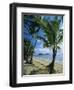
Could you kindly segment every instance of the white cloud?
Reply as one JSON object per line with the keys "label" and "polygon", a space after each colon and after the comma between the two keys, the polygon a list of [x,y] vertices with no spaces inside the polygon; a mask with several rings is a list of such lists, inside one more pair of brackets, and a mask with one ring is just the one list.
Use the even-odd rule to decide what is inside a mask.
{"label": "white cloud", "polygon": [[51,52],[49,48],[36,48],[35,51],[36,54],[40,54],[38,53],[45,54],[50,54]]}

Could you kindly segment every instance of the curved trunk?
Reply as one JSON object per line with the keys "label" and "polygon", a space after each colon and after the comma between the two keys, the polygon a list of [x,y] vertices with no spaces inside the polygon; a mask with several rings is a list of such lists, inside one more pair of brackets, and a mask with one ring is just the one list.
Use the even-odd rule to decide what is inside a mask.
{"label": "curved trunk", "polygon": [[54,73],[54,67],[55,59],[57,51],[54,46],[53,51],[53,58],[51,64],[48,65],[49,69],[49,73],[51,74]]}
{"label": "curved trunk", "polygon": [[[32,65],[33,59],[33,57],[34,49],[31,53],[30,65],[31,63]],[[35,48],[37,41],[37,39],[34,46],[34,48]]]}
{"label": "curved trunk", "polygon": [[[31,52],[30,64],[32,64],[33,60],[33,56],[34,50]],[[34,48],[36,47],[37,39],[36,40],[36,41],[34,45]],[[40,26],[37,30],[38,33],[40,29]],[[33,37],[34,37],[34,36],[33,35]]]}

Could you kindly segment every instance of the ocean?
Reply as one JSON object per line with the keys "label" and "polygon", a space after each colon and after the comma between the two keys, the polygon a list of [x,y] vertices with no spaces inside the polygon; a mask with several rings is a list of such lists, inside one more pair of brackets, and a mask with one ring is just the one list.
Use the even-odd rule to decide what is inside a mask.
{"label": "ocean", "polygon": [[[39,60],[52,61],[52,55],[50,54],[43,54],[39,55],[33,55],[33,58],[35,58]],[[55,62],[61,64],[63,64],[63,54],[57,54],[56,57]]]}

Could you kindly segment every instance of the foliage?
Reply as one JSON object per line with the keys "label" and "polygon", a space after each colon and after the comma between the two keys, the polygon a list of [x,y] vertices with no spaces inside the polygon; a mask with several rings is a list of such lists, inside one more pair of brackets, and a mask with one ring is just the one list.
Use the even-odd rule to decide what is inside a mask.
{"label": "foliage", "polygon": [[[34,50],[36,45],[36,43],[38,39],[43,40],[44,44],[44,47],[49,47],[47,48],[51,47],[52,49],[53,54],[52,57],[53,57],[52,60],[51,64],[48,65],[49,69],[50,69],[49,72],[49,73],[53,73],[54,69],[55,58],[57,53],[57,49],[60,49],[60,45],[63,40],[63,29],[60,28],[60,24],[63,23],[63,16],[59,19],[58,20],[58,16],[55,16],[53,20],[46,20],[45,18],[41,18],[41,16],[28,15],[24,15],[24,35],[27,35],[33,37],[31,38],[35,40],[35,44],[33,45],[30,38],[30,40],[29,40],[25,38],[24,39],[24,51],[25,53],[26,51],[26,55],[24,52],[24,59],[26,59],[26,62],[28,62],[30,57],[30,63],[32,63]],[[38,34],[38,33],[40,29],[44,32],[44,35],[43,36],[39,35]]]}
{"label": "foliage", "polygon": [[50,72],[48,73],[53,73],[54,69],[54,65],[55,59],[57,53],[57,49],[60,49],[60,44],[63,40],[63,31],[64,30],[60,29],[61,18],[59,21],[58,16],[55,16],[54,20],[52,21],[48,21],[44,19],[42,19],[36,18],[36,23],[41,27],[45,34],[45,38],[41,37],[42,36],[38,37],[38,38],[42,39],[44,42],[44,48],[46,46],[47,47],[51,47],[53,52],[53,56],[52,54],[53,58],[51,64],[47,66],[50,68]]}

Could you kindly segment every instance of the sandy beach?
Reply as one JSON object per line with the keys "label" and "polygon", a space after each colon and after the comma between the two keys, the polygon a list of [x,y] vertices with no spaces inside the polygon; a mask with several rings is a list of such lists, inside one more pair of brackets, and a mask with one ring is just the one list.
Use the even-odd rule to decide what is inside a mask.
{"label": "sandy beach", "polygon": [[[48,70],[47,66],[50,62],[43,60],[34,59],[33,62],[33,64],[24,64],[23,71],[23,75],[29,75],[42,74],[49,74],[49,70]],[[54,67],[55,71],[54,74],[56,74],[63,73],[63,64],[61,64],[55,63]]]}

